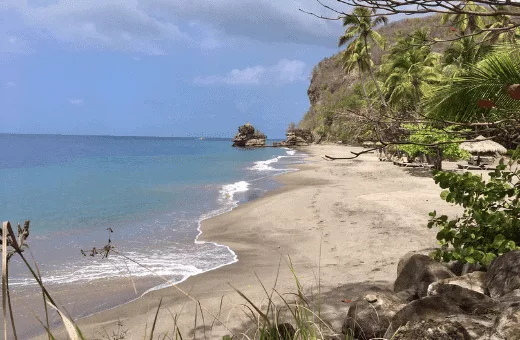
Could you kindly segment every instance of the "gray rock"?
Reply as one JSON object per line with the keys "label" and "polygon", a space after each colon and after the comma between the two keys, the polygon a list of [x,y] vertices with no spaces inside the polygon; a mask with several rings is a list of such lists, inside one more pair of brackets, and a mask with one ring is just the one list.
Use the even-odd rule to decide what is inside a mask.
{"label": "gray rock", "polygon": [[520,302],[520,289],[517,289],[504,295],[498,299],[495,299],[504,307],[502,308],[507,308],[512,303]]}
{"label": "gray rock", "polygon": [[415,322],[413,323],[409,322],[405,325],[400,327],[392,338],[392,340],[419,340],[417,339],[426,340],[471,340],[469,333],[467,331],[460,323],[447,320],[441,321],[428,320],[428,321]]}
{"label": "gray rock", "polygon": [[384,337],[387,338],[391,338],[398,328],[404,325],[408,322],[420,322],[424,320],[439,318],[450,314],[456,315],[465,313],[462,309],[455,305],[448,299],[442,296],[430,296],[418,300],[412,301],[394,315]]}
{"label": "gray rock", "polygon": [[445,284],[447,285],[439,285],[436,289],[433,295],[442,296],[447,299],[467,313],[476,315],[480,315],[490,313],[500,308],[497,302],[482,293],[456,285]]}
{"label": "gray rock", "polygon": [[419,299],[419,297],[415,289],[416,288],[408,288],[410,289],[403,290],[394,294],[402,300],[408,302],[410,302],[414,300]]}
{"label": "gray rock", "polygon": [[394,315],[390,325],[384,337],[390,339],[399,327],[403,326],[408,322],[419,322],[427,320],[432,320],[441,322],[447,320],[459,322],[468,332],[474,338],[478,338],[488,334],[493,324],[493,309],[495,306],[489,297],[479,293],[454,285],[447,285],[442,287],[447,291],[442,291],[440,295],[430,296],[413,301]]}
{"label": "gray rock", "polygon": [[491,338],[493,340],[520,340],[520,302],[512,304],[501,313],[496,319],[494,324],[493,331]]}
{"label": "gray rock", "polygon": [[357,339],[364,340],[380,337],[384,334],[388,327],[392,318],[401,308],[405,307],[405,303],[388,290],[384,290],[375,287],[352,303],[348,311],[347,316],[343,324],[342,330],[343,334],[349,335]]}
{"label": "gray rock", "polygon": [[486,284],[489,294],[493,298],[498,298],[520,288],[520,250],[515,250],[498,257],[492,262],[488,269]]}
{"label": "gray rock", "polygon": [[451,271],[441,264],[433,260],[429,257],[425,255],[413,253],[409,253],[402,258],[399,262],[397,270],[397,278],[394,284],[394,292],[398,293],[405,290],[411,289],[415,291],[418,297],[423,297],[427,296],[428,287],[433,282],[456,276]]}
{"label": "gray rock", "polygon": [[484,272],[476,271],[462,276],[457,276],[444,279],[434,282],[429,285],[427,295],[436,295],[438,290],[440,286],[449,285],[456,285],[485,295],[486,287],[486,273]]}

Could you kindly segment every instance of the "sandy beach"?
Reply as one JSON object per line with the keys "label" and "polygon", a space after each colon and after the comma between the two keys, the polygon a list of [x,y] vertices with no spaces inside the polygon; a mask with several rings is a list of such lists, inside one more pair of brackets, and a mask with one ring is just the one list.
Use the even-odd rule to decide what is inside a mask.
{"label": "sandy beach", "polygon": [[322,155],[347,156],[352,148],[337,145],[309,146],[302,150],[310,155],[307,163],[299,166],[300,171],[284,174],[277,178],[284,186],[256,200],[242,205],[230,212],[204,221],[200,240],[227,245],[238,255],[238,262],[190,278],[177,286],[154,291],[126,304],[77,321],[87,339],[100,339],[118,329],[118,322],[122,323],[121,330],[127,330],[126,339],[141,339],[150,328],[160,299],[162,304],[154,334],[173,336],[175,315],[177,315],[177,325],[184,336],[200,338],[220,338],[224,335],[240,335],[253,325],[244,308],[246,301],[234,291],[233,287],[241,291],[256,304],[265,306],[266,296],[259,279],[268,291],[276,284],[276,290],[281,294],[297,292],[294,276],[288,265],[289,255],[296,274],[306,293],[320,302],[321,317],[337,332],[341,332],[341,324],[348,308],[348,301],[355,299],[365,288],[375,284],[390,286],[395,278],[397,262],[407,252],[430,248],[436,246],[435,231],[426,227],[429,212],[433,210],[454,215],[460,210],[439,199],[441,190],[427,173],[394,166],[387,162],[380,162],[374,153],[350,160],[325,161]]}

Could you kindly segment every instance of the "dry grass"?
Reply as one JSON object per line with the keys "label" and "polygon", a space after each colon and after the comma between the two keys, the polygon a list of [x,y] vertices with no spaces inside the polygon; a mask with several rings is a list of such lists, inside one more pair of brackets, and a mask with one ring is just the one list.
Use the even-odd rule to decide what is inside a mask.
{"label": "dry grass", "polygon": [[[238,333],[227,326],[227,322],[221,319],[222,299],[218,313],[214,313],[203,307],[189,292],[185,292],[174,283],[149,269],[146,265],[139,263],[118,250],[112,243],[110,236],[113,230],[109,230],[109,238],[108,243],[101,251],[93,249],[88,252],[82,251],[84,255],[107,257],[113,253],[139,265],[177,289],[191,301],[195,303],[195,310],[193,314],[193,330],[181,330],[178,326],[178,314],[174,314],[167,308],[162,306],[162,298],[159,302],[150,328],[146,327],[142,339],[187,339],[186,331],[193,333],[193,339],[197,338],[197,330],[203,329],[198,332],[199,339],[210,339],[215,325],[223,326],[229,334],[223,339],[243,339],[252,340],[325,339],[336,338],[340,335],[332,329],[320,316],[320,300],[315,301],[314,296],[307,296],[289,257],[285,258],[285,264],[292,272],[296,288],[295,293],[283,294],[277,290],[278,275],[280,271],[281,261],[278,266],[278,272],[273,287],[268,290],[257,275],[258,282],[265,294],[265,302],[261,304],[254,303],[248,296],[238,289],[232,287],[239,296],[243,298],[244,303],[239,306],[250,321],[250,325]],[[54,312],[59,315],[68,337],[73,340],[86,339],[77,324],[64,308],[59,308],[43,284],[40,272],[36,260],[32,266],[27,260],[23,252],[29,248],[26,242],[29,235],[29,221],[25,221],[24,228],[18,228],[18,237],[15,236],[9,222],[4,222],[2,230],[2,265],[3,269],[2,278],[2,292],[4,327],[4,339],[8,339],[8,318],[11,322],[12,338],[17,339],[16,327],[9,296],[8,281],[9,281],[8,270],[9,259],[13,256],[19,256],[32,275],[42,291],[42,301],[45,311],[45,320],[42,320],[31,310],[50,340],[55,338],[49,325],[49,312]],[[130,334],[123,328],[123,324],[119,321],[116,329],[109,332],[105,330],[97,339],[116,340],[124,340]],[[159,314],[166,311],[171,315],[172,330],[166,333],[156,334]],[[318,297],[320,293],[320,283],[318,278]]]}

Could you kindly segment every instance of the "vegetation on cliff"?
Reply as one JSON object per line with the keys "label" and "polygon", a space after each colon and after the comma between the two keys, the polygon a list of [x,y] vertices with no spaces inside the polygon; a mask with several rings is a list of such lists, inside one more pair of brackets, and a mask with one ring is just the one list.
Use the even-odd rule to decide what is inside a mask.
{"label": "vegetation on cliff", "polygon": [[[348,119],[337,112],[348,110],[360,111],[367,106],[361,79],[363,73],[367,72],[369,63],[373,64],[374,70],[378,74],[383,58],[389,54],[383,50],[383,46],[393,46],[399,39],[407,36],[424,27],[430,27],[430,37],[441,39],[446,39],[451,31],[447,28],[439,25],[440,15],[423,18],[413,18],[395,22],[377,28],[378,35],[382,37],[385,42],[382,46],[369,44],[368,50],[371,61],[367,61],[363,56],[366,52],[362,51],[362,44],[351,45],[345,50],[349,55],[346,59],[344,51],[325,59],[314,67],[308,92],[309,101],[311,105],[309,110],[300,122],[298,126],[314,131],[317,140],[352,142],[370,138],[369,129],[357,120]],[[442,43],[431,46],[432,51],[443,50],[447,44]],[[374,86],[366,83],[368,92],[373,94]],[[344,38],[339,41],[344,45]],[[359,72],[360,66],[363,71]]]}
{"label": "vegetation on cliff", "polygon": [[[420,117],[428,120],[457,121],[459,126],[451,128],[460,140],[466,139],[476,128],[461,128],[461,124],[474,123],[483,117],[488,121],[494,119],[509,119],[518,112],[520,105],[515,96],[520,79],[519,49],[516,40],[520,31],[513,26],[511,16],[463,17],[452,15],[436,15],[420,18],[408,19],[383,26],[385,18],[356,8],[344,21],[346,29],[344,34],[338,34],[340,46],[346,45],[345,50],[321,62],[314,68],[308,94],[311,106],[299,124],[300,127],[310,129],[315,135],[315,140],[353,142],[384,139],[403,142],[410,134],[403,130],[403,123],[416,123],[416,130],[421,130]],[[518,145],[518,136],[509,135],[499,136],[499,141],[511,149]],[[380,131],[376,132],[371,122],[378,121]],[[498,28],[513,27],[507,31],[494,29]],[[392,132],[385,136],[381,129]]]}

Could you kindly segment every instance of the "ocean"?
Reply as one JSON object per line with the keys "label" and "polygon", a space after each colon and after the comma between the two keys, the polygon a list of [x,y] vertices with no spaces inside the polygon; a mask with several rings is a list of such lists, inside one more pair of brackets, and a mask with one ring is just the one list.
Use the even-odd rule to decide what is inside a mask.
{"label": "ocean", "polygon": [[[231,141],[227,139],[176,138],[0,134],[0,220],[23,224],[25,219],[32,220],[28,242],[42,273],[44,283],[49,286],[70,285],[131,276],[135,278],[159,275],[173,282],[179,282],[191,276],[237,261],[235,253],[225,245],[197,241],[201,220],[229,211],[240,204],[262,196],[266,192],[279,186],[273,176],[293,170],[292,165],[303,162],[305,155],[285,148],[240,149],[231,147]],[[10,266],[10,285],[15,289],[33,286],[35,282],[21,264],[15,260]],[[108,241],[109,236],[116,249],[134,261],[112,253],[105,259],[90,256],[88,251],[95,247],[100,250]],[[161,286],[146,287],[153,290]]]}

